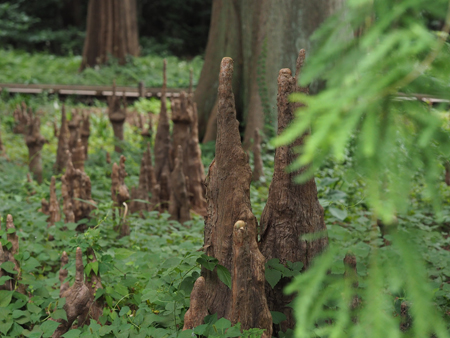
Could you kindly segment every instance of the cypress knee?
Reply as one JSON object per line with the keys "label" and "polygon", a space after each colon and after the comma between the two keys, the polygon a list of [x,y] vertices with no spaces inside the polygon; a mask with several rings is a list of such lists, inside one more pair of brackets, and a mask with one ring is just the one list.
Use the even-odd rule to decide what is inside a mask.
{"label": "cypress knee", "polygon": [[202,324],[204,319],[208,314],[206,303],[206,298],[205,279],[201,275],[196,281],[192,290],[190,298],[190,308],[186,313],[184,317],[184,323],[183,330],[192,329]]}
{"label": "cypress knee", "polygon": [[270,338],[272,335],[272,317],[268,307],[265,295],[265,259],[259,250],[257,240],[253,233],[249,229],[246,222],[240,220],[235,223],[233,233],[233,260],[232,285],[232,300],[231,319],[232,323],[240,322],[243,329],[248,329],[256,327],[266,329],[262,337],[266,337]]}
{"label": "cypress knee", "polygon": [[53,225],[57,222],[61,220],[61,217],[59,203],[56,194],[56,187],[55,189],[56,180],[54,176],[53,175],[51,179],[50,190],[50,195],[49,210],[48,208],[49,213],[48,226],[52,226]]}
{"label": "cypress knee", "polygon": [[187,151],[188,155],[187,164],[187,170],[186,174],[189,178],[189,193],[191,201],[191,205],[194,211],[202,216],[206,216],[206,201],[204,193],[204,184],[205,180],[204,167],[201,158],[201,150],[199,145],[198,130],[198,120],[196,104],[192,102],[190,97],[189,99],[190,105],[192,109],[191,133],[189,138]]}
{"label": "cypress knee", "polygon": [[[78,247],[76,251],[76,272],[75,281],[73,285],[62,293],[59,297],[66,298],[66,302],[63,308],[66,312],[67,320],[62,319],[55,320],[60,324],[52,335],[52,338],[58,338],[65,334],[70,328],[77,317],[84,313],[87,309],[87,305],[90,298],[89,288],[84,284],[84,268],[82,260],[82,253],[80,248]],[[64,289],[62,286],[60,290]]]}
{"label": "cypress knee", "polygon": [[72,117],[70,121],[68,123],[69,135],[68,146],[71,153],[73,154],[74,149],[77,147],[77,142],[80,137],[80,133],[81,117],[78,110],[76,109],[72,111]]}
{"label": "cypress knee", "polygon": [[[323,209],[319,203],[314,178],[302,184],[294,183],[294,177],[302,173],[305,168],[292,172],[287,172],[287,166],[293,162],[297,156],[295,149],[303,145],[303,136],[290,145],[277,148],[275,154],[274,170],[273,179],[269,189],[269,196],[261,217],[261,238],[260,249],[266,260],[278,258],[283,265],[288,261],[293,262],[302,262],[306,269],[311,263],[312,259],[324,249],[328,242],[325,232]],[[294,118],[295,108],[299,105],[290,102],[289,97],[291,93],[298,91],[307,92],[307,88],[298,88],[297,83],[299,72],[305,56],[304,50],[301,50],[297,62],[297,76],[293,78],[289,69],[280,70],[278,80],[278,135],[291,123]],[[291,278],[284,278],[272,289],[266,282],[266,292],[270,310],[284,313],[288,319],[280,324],[283,331],[289,328],[293,328],[295,324],[292,309],[288,304],[293,300],[294,295],[284,295],[283,290]],[[322,233],[319,239],[302,239],[304,234]]]}
{"label": "cypress knee", "polygon": [[125,178],[127,174],[125,170],[125,164],[126,158],[122,155],[118,166],[115,162],[113,165],[111,177],[112,181],[111,191],[112,199],[114,203],[114,207],[119,210],[120,224],[120,233],[121,237],[129,235],[129,226],[125,220],[126,216],[126,210],[123,205],[126,202],[130,199],[130,195],[127,187],[125,184]]}
{"label": "cypress knee", "polygon": [[[108,104],[108,115],[113,128],[114,135],[116,143],[123,141],[124,139],[124,124],[126,117],[126,104],[125,95],[122,99],[116,95],[116,85],[114,80],[112,94],[107,100]],[[122,149],[120,145],[116,144],[115,147],[115,151],[122,154]]]}
{"label": "cypress knee", "polygon": [[90,115],[89,111],[84,111],[82,117],[82,122],[80,130],[80,136],[84,147],[85,153],[85,159],[89,158],[88,157],[88,151],[90,132]]}
{"label": "cypress knee", "polygon": [[[169,160],[171,152],[170,127],[166,104],[166,86],[167,82],[166,75],[166,67],[167,63],[164,59],[163,70],[163,85],[161,93],[161,107],[159,116],[159,120],[156,133],[154,150],[155,156],[155,173],[156,181],[159,182],[161,189],[161,193],[160,197],[162,210],[167,210],[168,197],[170,199],[170,190],[168,178],[170,174],[171,169]],[[165,175],[165,179],[161,176]]]}
{"label": "cypress knee", "polygon": [[[0,242],[0,264],[7,262],[12,262],[14,265],[15,274],[11,274],[1,269],[0,270],[0,277],[4,276],[8,276],[13,279],[8,280],[2,285],[0,285],[0,290],[4,290],[13,291],[15,287],[16,282],[20,277],[21,270],[20,269],[19,262],[15,259],[14,255],[19,254],[19,240],[17,235],[15,231],[7,234],[7,239],[12,245],[10,249],[3,247]],[[6,221],[6,232],[12,229],[16,230],[13,221],[13,217],[8,213]],[[23,284],[18,291],[24,293]],[[1,229],[1,223],[0,225],[0,231]]]}
{"label": "cypress knee", "polygon": [[139,185],[132,188],[131,197],[132,201],[130,204],[130,212],[140,212],[144,210],[151,211],[153,208],[147,203],[139,202],[134,199],[140,199],[146,201],[150,201],[149,194],[152,190],[152,182],[154,182],[154,174],[152,164],[150,148],[149,144],[147,144],[147,148],[142,157],[141,162],[139,180]]}
{"label": "cypress knee", "polygon": [[26,144],[28,148],[29,154],[29,168],[38,183],[42,183],[42,170],[41,151],[44,145],[44,144],[48,142],[40,133],[40,121],[39,117],[35,116],[30,116],[28,128],[27,133],[25,137]]}
{"label": "cypress knee", "polygon": [[[96,203],[91,199],[91,182],[89,176],[84,172],[74,167],[70,153],[68,153],[67,168],[65,173],[62,177],[62,185],[61,189],[63,198],[63,211],[66,217],[66,222],[77,222],[83,219],[90,219],[90,213],[94,207],[92,204]],[[77,226],[77,231],[83,232],[87,229],[85,224],[81,224]]]}
{"label": "cypress knee", "polygon": [[80,169],[78,170],[84,171],[85,153],[85,148],[81,139],[80,137],[77,141],[75,148],[73,148],[72,153],[72,161],[75,169]]}
{"label": "cypress knee", "polygon": [[191,128],[192,117],[188,108],[188,99],[186,93],[182,90],[179,100],[173,100],[172,107],[173,135],[173,141],[172,145],[173,153],[173,162],[175,162],[175,158],[178,156],[177,153],[178,146],[182,146],[183,156],[183,169],[185,173],[187,173],[188,157],[187,148],[190,137],[191,132],[190,128]]}
{"label": "cypress knee", "polygon": [[66,115],[65,107],[63,104],[61,114],[61,124],[58,135],[58,144],[57,148],[56,161],[54,167],[54,173],[61,173],[66,166],[67,160],[67,152],[69,149],[68,141],[69,143],[69,130]]}
{"label": "cypress knee", "polygon": [[29,121],[30,117],[27,111],[27,107],[25,103],[24,102],[19,106],[18,104],[13,114],[15,122],[14,128],[13,129],[13,133],[18,134],[24,134],[26,133],[26,129],[29,124]]}
{"label": "cypress knee", "polygon": [[[216,157],[210,166],[210,170],[206,180],[208,209],[205,222],[204,246],[206,250],[206,254],[217,259],[219,263],[230,271],[235,288],[231,291],[226,285],[219,280],[216,271],[201,270],[206,280],[207,304],[210,313],[217,313],[219,317],[226,317],[234,323],[239,320],[244,320],[242,329],[248,329],[250,325],[257,325],[266,330],[264,335],[271,338],[272,324],[270,313],[267,307],[263,282],[257,285],[259,292],[253,292],[254,288],[247,289],[250,283],[246,280],[239,280],[242,269],[249,269],[243,278],[257,281],[264,272],[264,261],[249,257],[262,257],[256,244],[257,236],[257,221],[251,210],[250,199],[250,186],[252,173],[248,161],[248,157],[242,147],[236,116],[234,97],[232,89],[233,60],[229,58],[224,58],[221,64],[219,78],[217,128]],[[233,244],[233,234],[237,221],[245,223],[245,236],[238,235]],[[252,298],[243,296],[246,292],[252,293]],[[246,262],[239,261],[242,257]],[[249,313],[242,313],[250,309]],[[235,287],[244,288],[239,290]]]}
{"label": "cypress knee", "polygon": [[[86,305],[86,311],[79,315],[77,320],[79,326],[86,325],[90,323],[89,319],[92,319],[98,322],[100,317],[103,313],[103,303],[99,299],[95,300],[96,293],[98,289],[102,289],[101,279],[99,271],[95,272],[92,268],[88,275],[86,275],[86,279],[85,284],[89,291],[89,299]],[[92,248],[88,248],[87,253],[88,258],[87,261],[89,263],[94,262],[98,262],[94,251]]]}
{"label": "cypress knee", "polygon": [[191,220],[190,213],[190,206],[189,199],[186,187],[186,179],[183,170],[183,151],[181,145],[178,145],[177,152],[177,156],[175,159],[175,166],[173,171],[171,174],[171,192],[170,197],[169,212],[171,215],[171,219],[176,220],[183,224],[185,222]]}

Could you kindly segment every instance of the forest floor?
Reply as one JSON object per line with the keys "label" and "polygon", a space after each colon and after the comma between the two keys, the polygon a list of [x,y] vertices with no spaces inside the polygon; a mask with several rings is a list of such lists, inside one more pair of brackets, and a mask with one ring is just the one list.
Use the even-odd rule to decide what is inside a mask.
{"label": "forest floor", "polygon": [[[130,58],[126,65],[120,65],[113,58],[107,65],[84,69],[83,73],[78,71],[81,63],[81,56],[59,56],[43,53],[28,53],[16,50],[0,50],[0,67],[2,71],[0,75],[0,83],[7,83],[36,84],[111,85],[114,79],[118,85],[129,86],[136,86],[142,80],[146,87],[162,87],[162,79],[163,57],[152,55],[141,57]],[[203,59],[198,56],[189,61],[183,60],[173,56],[167,56],[167,87],[172,88],[185,88],[189,86],[189,73],[192,68],[195,87],[203,65]]]}
{"label": "forest floor", "polygon": [[[200,273],[203,241],[203,218],[194,214],[193,220],[184,225],[168,220],[169,214],[149,211],[143,219],[134,214],[129,219],[131,234],[120,239],[114,229],[118,219],[113,217],[111,195],[111,164],[106,164],[106,151],[111,154],[112,163],[119,161],[119,155],[113,152],[113,134],[104,104],[99,103],[91,117],[91,136],[89,140],[89,156],[84,168],[92,183],[92,199],[97,203],[91,220],[84,220],[91,228],[81,235],[75,231],[76,224],[66,224],[62,221],[47,229],[46,215],[39,211],[42,198],[49,199],[49,185],[56,153],[57,141],[53,134],[53,120],[59,121],[61,103],[52,96],[3,96],[0,103],[0,130],[5,150],[4,156],[0,156],[0,216],[3,228],[0,232],[1,243],[7,246],[6,233],[4,226],[7,214],[12,214],[20,241],[20,260],[23,278],[21,283],[27,286],[28,296],[0,291],[0,335],[38,337],[48,337],[56,327],[48,318],[59,318],[63,304],[59,300],[59,282],[58,275],[61,253],[66,250],[69,256],[69,281],[73,282],[75,271],[75,249],[80,246],[84,253],[90,247],[94,249],[98,260],[98,265],[85,265],[85,271],[93,269],[100,274],[103,290],[97,295],[105,301],[105,309],[100,320],[102,326],[93,321],[87,326],[69,331],[65,337],[175,337],[191,337],[192,331],[181,334],[184,314],[189,306],[189,296],[194,282]],[[351,148],[346,158],[340,165],[330,161],[315,175],[320,202],[324,208],[330,246],[338,249],[331,274],[342,276],[344,272],[343,257],[350,251],[356,256],[360,289],[365,287],[363,280],[367,273],[369,252],[374,249],[372,215],[367,209],[361,181],[356,174],[349,172],[347,165],[351,160]],[[418,185],[411,197],[411,204],[408,214],[398,220],[399,227],[415,235],[417,247],[427,263],[427,272],[435,289],[435,301],[442,313],[450,311],[450,252],[444,249],[449,246],[450,206],[443,210],[443,223],[436,223],[431,206]],[[42,152],[44,183],[27,182],[28,154],[23,137],[12,133],[14,122],[12,111],[23,100],[34,109],[46,112],[42,118],[41,132],[48,141]],[[126,124],[123,146],[128,176],[124,179],[129,188],[138,184],[140,160],[146,146],[136,128]],[[265,179],[252,184],[250,194],[253,211],[259,220],[265,204],[272,175],[274,150],[266,138],[262,143]],[[214,327],[216,336],[226,337],[225,331],[231,323],[211,317],[208,324],[194,333],[208,335],[208,328]],[[202,158],[206,171],[214,156],[214,143],[202,145]],[[157,115],[158,101],[140,100],[132,108],[145,113],[149,106]],[[389,251],[389,233],[383,237],[377,228],[375,243],[383,250]],[[400,316],[399,295],[392,295],[392,316]],[[446,202],[450,202],[450,191],[442,179],[441,194]],[[0,81],[19,81],[20,76],[8,78],[3,72],[0,76]],[[57,194],[60,199],[61,177],[57,176]],[[69,58],[73,72],[77,67],[76,58]],[[4,60],[0,51],[0,63],[13,62]],[[172,82],[174,86],[177,77],[172,73]],[[48,240],[51,234],[55,240]]]}

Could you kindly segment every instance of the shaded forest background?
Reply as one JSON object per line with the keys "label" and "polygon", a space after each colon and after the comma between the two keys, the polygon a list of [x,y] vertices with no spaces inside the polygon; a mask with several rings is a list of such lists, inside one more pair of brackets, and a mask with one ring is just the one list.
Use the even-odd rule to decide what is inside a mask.
{"label": "shaded forest background", "polygon": [[[0,44],[5,48],[9,47],[29,51],[46,51],[53,54],[62,55],[68,54],[81,55],[86,31],[86,24],[88,0],[52,0],[30,1],[21,0],[13,1],[0,0]],[[189,58],[204,53],[207,41],[211,12],[212,0],[138,0],[137,4],[138,8],[138,21],[141,50],[141,55],[155,53],[163,55],[168,54]]]}

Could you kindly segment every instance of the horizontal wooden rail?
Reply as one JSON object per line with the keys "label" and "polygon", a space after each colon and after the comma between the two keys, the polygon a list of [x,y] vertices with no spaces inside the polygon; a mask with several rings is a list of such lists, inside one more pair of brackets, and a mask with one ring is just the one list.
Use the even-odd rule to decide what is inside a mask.
{"label": "horizontal wooden rail", "polygon": [[[0,83],[0,91],[5,90],[11,93],[21,93],[38,94],[47,91],[52,94],[67,95],[92,96],[112,96],[112,86],[100,86],[78,85],[36,84]],[[418,100],[427,101],[431,103],[449,103],[450,100],[440,98],[428,95],[420,94],[413,94],[397,93],[399,99],[412,100]],[[116,86],[116,95],[121,96],[125,95],[127,97],[136,98],[140,96],[140,90],[139,86],[134,87],[122,86]],[[145,92],[143,96],[148,97],[161,97],[161,88],[146,88],[142,87]],[[168,88],[166,94],[167,97],[179,97],[181,91],[188,89],[172,88]]]}
{"label": "horizontal wooden rail", "polygon": [[[6,90],[11,93],[21,93],[38,94],[46,91],[51,94],[68,95],[95,96],[112,96],[112,86],[98,86],[76,85],[62,85],[40,84],[27,84],[5,83],[0,83],[0,91]],[[140,90],[138,86],[134,87],[116,86],[116,95],[136,98],[140,96]],[[161,97],[161,88],[144,88],[144,97]],[[183,89],[175,88],[169,88],[166,93],[167,97],[178,97]]]}

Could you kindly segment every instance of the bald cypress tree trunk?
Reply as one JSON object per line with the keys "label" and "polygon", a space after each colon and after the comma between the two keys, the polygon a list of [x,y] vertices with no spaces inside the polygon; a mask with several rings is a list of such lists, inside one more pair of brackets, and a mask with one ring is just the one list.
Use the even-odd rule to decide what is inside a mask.
{"label": "bald cypress tree trunk", "polygon": [[86,35],[83,52],[83,58],[80,70],[100,64],[106,63],[109,54],[117,58],[121,64],[125,63],[127,55],[139,56],[139,48],[137,18],[136,0],[90,0],[88,9],[87,26]]}
{"label": "bald cypress tree trunk", "polygon": [[244,147],[249,148],[256,129],[262,130],[265,122],[275,122],[276,116],[277,76],[281,67],[294,69],[298,50],[304,48],[308,51],[311,47],[310,36],[321,23],[341,4],[343,0],[319,0],[315,1],[299,0],[248,0],[244,1],[232,0],[214,0],[213,4],[210,29],[204,64],[194,98],[198,108],[200,137],[205,141],[214,140],[216,131],[216,109],[212,109],[216,106],[218,82],[217,75],[221,59],[226,56],[234,58],[235,64],[233,83],[233,90],[235,94],[237,116],[239,120],[245,123]]}

